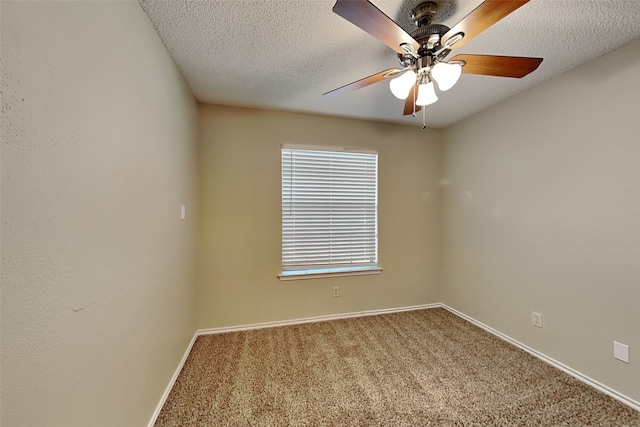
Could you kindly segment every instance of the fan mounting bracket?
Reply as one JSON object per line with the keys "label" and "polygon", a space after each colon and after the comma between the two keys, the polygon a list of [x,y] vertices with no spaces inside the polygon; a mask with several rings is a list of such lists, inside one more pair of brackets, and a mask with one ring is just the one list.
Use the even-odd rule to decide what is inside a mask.
{"label": "fan mounting bracket", "polygon": [[411,13],[411,17],[417,27],[421,27],[424,25],[430,25],[434,17],[438,10],[438,3],[432,0],[428,0],[420,3],[414,7]]}

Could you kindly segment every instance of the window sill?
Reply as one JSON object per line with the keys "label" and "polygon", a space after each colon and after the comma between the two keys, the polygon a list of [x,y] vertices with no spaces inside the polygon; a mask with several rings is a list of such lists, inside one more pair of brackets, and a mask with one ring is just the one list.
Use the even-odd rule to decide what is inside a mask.
{"label": "window sill", "polygon": [[330,268],[312,269],[290,270],[281,272],[278,277],[281,281],[298,280],[333,277],[380,274],[383,268],[377,266],[367,266],[365,267],[340,267]]}

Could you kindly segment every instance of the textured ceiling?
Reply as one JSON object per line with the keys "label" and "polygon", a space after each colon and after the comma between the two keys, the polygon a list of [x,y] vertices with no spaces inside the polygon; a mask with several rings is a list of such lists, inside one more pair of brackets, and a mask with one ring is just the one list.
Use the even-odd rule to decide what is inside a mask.
{"label": "textured ceiling", "polygon": [[[403,102],[393,97],[385,81],[334,99],[322,98],[322,93],[389,68],[399,67],[395,52],[354,25],[332,12],[335,0],[139,0],[199,102],[324,114],[406,124],[420,125],[423,117],[402,117]],[[465,53],[543,57],[544,61],[538,69],[523,79],[514,79],[463,74],[455,87],[439,95],[439,102],[426,107],[427,122],[432,127],[445,127],[546,80],[640,38],[640,0],[532,0],[451,54]],[[409,32],[414,28],[408,13],[421,0],[373,0],[374,4]],[[451,27],[480,4],[481,0],[449,0],[435,21]]]}

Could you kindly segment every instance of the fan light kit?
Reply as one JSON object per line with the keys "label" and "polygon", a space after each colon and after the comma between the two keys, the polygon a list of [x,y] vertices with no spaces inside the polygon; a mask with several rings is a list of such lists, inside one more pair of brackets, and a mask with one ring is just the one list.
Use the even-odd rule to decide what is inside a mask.
{"label": "fan light kit", "polygon": [[[454,26],[450,28],[445,25],[431,23],[443,0],[430,0],[419,3],[412,11],[412,18],[417,27],[409,34],[368,0],[338,0],[333,8],[334,12],[376,38],[397,52],[398,59],[403,68],[395,68],[389,69],[325,93],[324,97],[335,97],[390,78],[389,87],[394,96],[405,101],[404,115],[414,115],[423,107],[435,103],[438,99],[435,89],[434,81],[439,91],[447,91],[455,85],[462,73],[515,78],[522,78],[537,69],[543,59],[526,57],[460,54],[447,61],[445,59],[453,48],[459,48],[479,34],[528,2],[530,0],[486,0]],[[423,108],[423,129],[427,127]]]}

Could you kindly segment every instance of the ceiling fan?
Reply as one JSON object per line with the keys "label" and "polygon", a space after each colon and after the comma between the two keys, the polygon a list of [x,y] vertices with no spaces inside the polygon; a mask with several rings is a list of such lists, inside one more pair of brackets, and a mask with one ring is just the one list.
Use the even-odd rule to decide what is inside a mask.
{"label": "ceiling fan", "polygon": [[453,49],[458,48],[528,2],[530,0],[486,0],[459,22],[451,28],[441,24],[431,23],[443,0],[425,0],[413,8],[411,18],[418,27],[409,34],[395,22],[368,0],[337,0],[332,10],[337,14],[373,36],[397,52],[401,68],[392,68],[356,81],[323,94],[326,98],[338,96],[390,78],[390,90],[397,98],[405,100],[404,115],[415,115],[423,107],[438,101],[434,85],[435,80],[440,91],[445,91],[453,87],[462,73],[515,78],[522,78],[537,69],[543,59],[529,57],[459,54],[448,60],[444,60]]}

